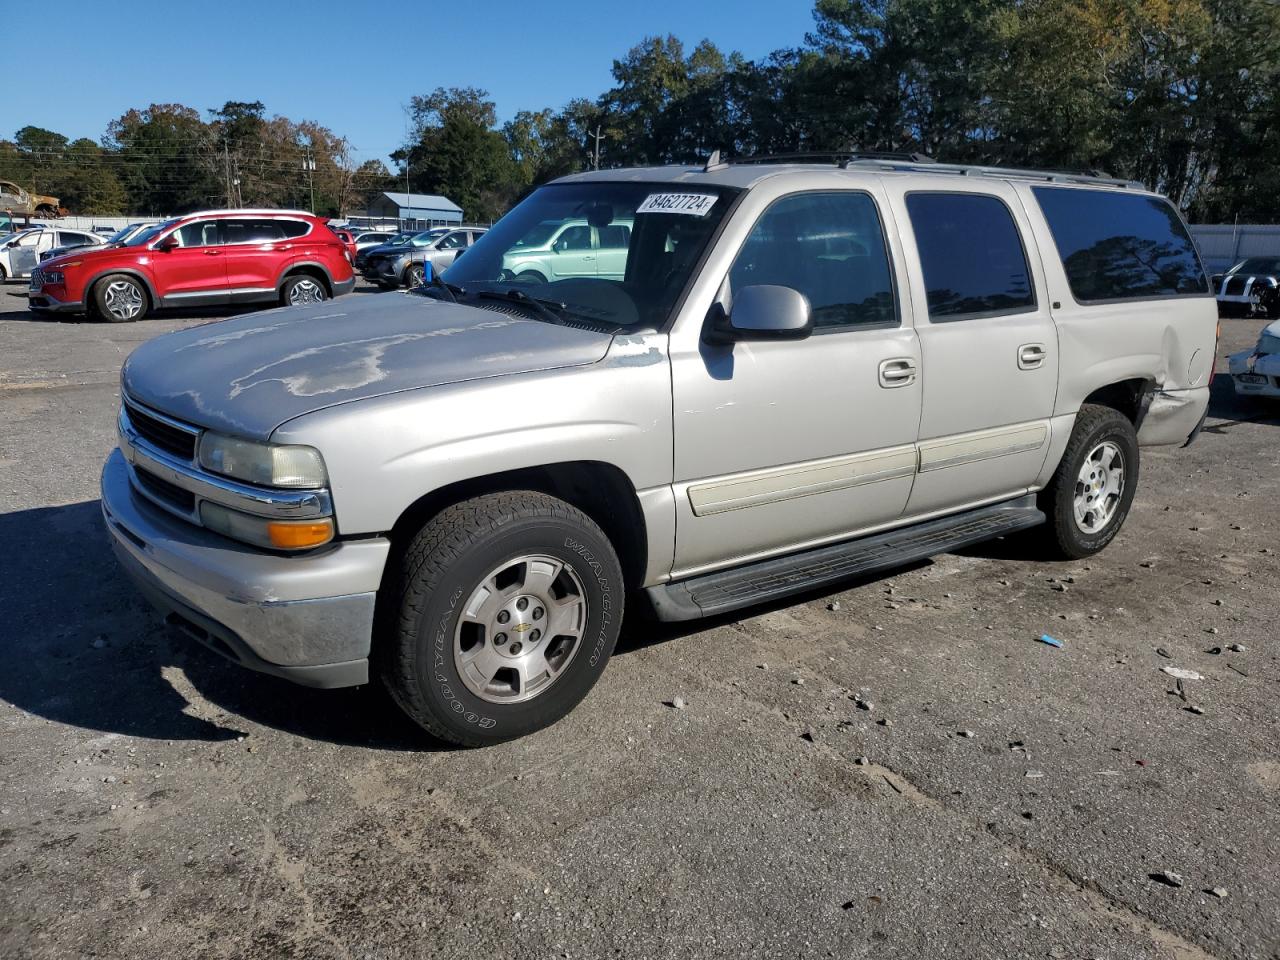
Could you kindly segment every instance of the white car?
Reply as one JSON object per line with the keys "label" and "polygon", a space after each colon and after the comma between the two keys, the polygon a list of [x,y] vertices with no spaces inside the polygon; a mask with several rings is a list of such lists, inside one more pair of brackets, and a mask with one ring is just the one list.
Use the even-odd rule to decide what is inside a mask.
{"label": "white car", "polygon": [[1264,328],[1255,347],[1232,355],[1228,359],[1228,368],[1237,394],[1241,396],[1260,396],[1280,398],[1280,320],[1276,320]]}
{"label": "white car", "polygon": [[0,245],[0,283],[29,277],[32,270],[38,263],[41,254],[56,247],[103,246],[107,239],[88,230],[68,229],[60,227],[42,226],[23,230],[5,239]]}

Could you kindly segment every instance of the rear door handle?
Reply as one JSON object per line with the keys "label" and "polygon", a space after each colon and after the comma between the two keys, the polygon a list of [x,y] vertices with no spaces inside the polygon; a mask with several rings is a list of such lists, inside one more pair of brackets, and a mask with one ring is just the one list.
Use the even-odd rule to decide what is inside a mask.
{"label": "rear door handle", "polygon": [[221,251],[216,249],[210,248],[206,248],[203,253],[208,256],[213,256],[220,255]]}
{"label": "rear door handle", "polygon": [[1018,352],[1018,365],[1020,369],[1027,370],[1036,369],[1043,364],[1048,355],[1045,345],[1038,343],[1020,345]]}
{"label": "rear door handle", "polygon": [[914,382],[916,378],[916,365],[913,358],[895,358],[882,361],[879,365],[879,383],[882,388],[893,388],[905,386]]}

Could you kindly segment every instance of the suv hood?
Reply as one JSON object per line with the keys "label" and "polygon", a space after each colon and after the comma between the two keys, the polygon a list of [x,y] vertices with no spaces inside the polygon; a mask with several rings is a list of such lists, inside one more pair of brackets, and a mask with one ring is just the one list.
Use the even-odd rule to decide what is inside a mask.
{"label": "suv hood", "polygon": [[133,399],[184,421],[241,436],[265,439],[279,426],[295,417],[334,405],[411,389],[595,363],[604,357],[612,340],[611,334],[517,318],[478,307],[442,302],[417,293],[350,296],[341,301],[256,313],[165,335],[142,344],[127,358],[122,373],[122,386]]}

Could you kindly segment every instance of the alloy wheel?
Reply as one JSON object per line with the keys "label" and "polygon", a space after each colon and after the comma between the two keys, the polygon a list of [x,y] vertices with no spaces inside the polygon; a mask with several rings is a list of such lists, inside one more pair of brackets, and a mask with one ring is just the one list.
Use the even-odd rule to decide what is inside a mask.
{"label": "alloy wheel", "polygon": [[492,703],[516,703],[529,700],[547,691],[564,673],[582,645],[589,609],[582,581],[573,568],[561,560],[543,555],[526,555],[510,561],[488,574],[474,590],[463,607],[455,634],[454,655],[458,675],[473,694]]}

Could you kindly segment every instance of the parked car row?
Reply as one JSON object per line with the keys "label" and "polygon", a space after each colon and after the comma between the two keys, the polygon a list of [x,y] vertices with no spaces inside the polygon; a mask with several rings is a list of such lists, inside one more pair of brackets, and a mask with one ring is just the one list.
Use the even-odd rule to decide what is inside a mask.
{"label": "parked car row", "polygon": [[[216,306],[249,303],[304,304],[318,302],[349,292],[355,283],[350,250],[321,219],[303,211],[265,210],[217,210],[190,214],[152,225],[136,224],[124,229],[118,242],[108,244],[100,237],[94,238],[93,249],[78,248],[30,267],[29,304],[36,312],[89,313],[112,322],[137,321],[154,309],[177,306]],[[21,236],[3,247],[8,254],[27,249]]]}
{"label": "parked car row", "polygon": [[103,246],[107,243],[107,239],[89,231],[58,227],[40,226],[21,230],[0,239],[0,283],[29,277],[36,264],[47,254],[55,250],[67,250],[78,248]]}
{"label": "parked car row", "polygon": [[362,276],[386,289],[401,287],[416,287],[423,282],[425,265],[429,263],[434,273],[443,272],[473,243],[486,232],[486,228],[467,227],[463,228],[436,228],[413,235],[402,241],[397,238],[389,243],[367,250],[360,261]]}

